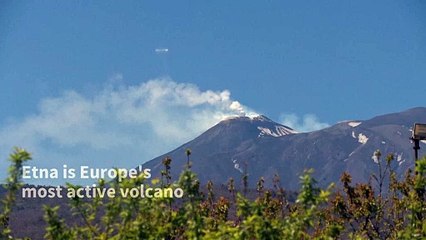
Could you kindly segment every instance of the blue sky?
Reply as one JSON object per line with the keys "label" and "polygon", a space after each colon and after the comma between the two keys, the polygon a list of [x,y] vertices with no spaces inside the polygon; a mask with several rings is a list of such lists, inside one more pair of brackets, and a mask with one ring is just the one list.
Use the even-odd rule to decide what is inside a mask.
{"label": "blue sky", "polygon": [[[0,2],[0,157],[5,158],[13,145],[23,145],[33,152],[38,165],[55,166],[64,163],[123,166],[128,167],[163,153],[192,138],[225,116],[243,111],[261,113],[277,121],[290,123],[300,130],[311,130],[348,119],[366,119],[376,115],[425,105],[426,79],[426,8],[425,1],[293,1],[58,1],[7,1]],[[168,48],[168,53],[155,53],[156,48]]]}

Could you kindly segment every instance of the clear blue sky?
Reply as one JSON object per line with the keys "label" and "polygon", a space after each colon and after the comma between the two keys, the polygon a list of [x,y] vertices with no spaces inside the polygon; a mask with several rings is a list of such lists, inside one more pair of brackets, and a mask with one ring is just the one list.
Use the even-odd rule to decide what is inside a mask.
{"label": "clear blue sky", "polygon": [[[70,91],[89,102],[106,91],[110,82],[118,82],[118,89],[131,89],[152,79],[167,77],[166,84],[190,83],[202,93],[210,90],[218,92],[229,90],[232,99],[275,120],[291,114],[301,117],[306,114],[313,114],[322,122],[332,124],[345,119],[366,119],[379,114],[404,110],[416,106],[425,106],[426,76],[426,2],[421,0],[405,1],[265,1],[17,1],[5,0],[0,2],[0,126],[2,137],[7,137],[11,128],[27,124],[26,129],[43,125],[49,108],[42,104],[47,99],[55,99],[60,110],[67,98],[65,92]],[[56,142],[51,129],[33,133],[38,136],[30,145],[56,146],[72,155],[81,142]],[[159,148],[146,156],[152,157],[166,149]],[[156,53],[155,48],[169,48],[168,53]],[[110,119],[103,115],[102,124]],[[13,136],[18,141],[23,137]],[[175,146],[176,141],[166,147]],[[72,115],[61,118],[71,119]],[[151,122],[149,127],[156,128]]]}

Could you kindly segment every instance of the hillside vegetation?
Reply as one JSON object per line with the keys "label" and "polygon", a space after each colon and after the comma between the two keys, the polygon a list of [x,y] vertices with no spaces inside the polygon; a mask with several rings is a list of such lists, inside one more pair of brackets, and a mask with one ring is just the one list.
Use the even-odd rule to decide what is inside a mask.
{"label": "hillside vegetation", "polygon": [[[349,173],[342,173],[339,188],[333,184],[324,189],[319,188],[311,175],[313,170],[308,170],[300,177],[301,187],[294,202],[281,186],[279,175],[273,177],[273,188],[265,188],[263,178],[259,179],[256,186],[255,196],[249,196],[248,175],[244,173],[240,179],[230,179],[226,187],[226,193],[214,189],[219,189],[210,181],[204,189],[190,167],[197,162],[190,159],[191,152],[187,150],[186,154],[188,159],[186,168],[176,180],[170,178],[170,158],[164,158],[163,163],[162,179],[147,180],[142,173],[138,178],[107,182],[101,180],[98,184],[98,188],[125,188],[136,187],[142,184],[159,187],[182,188],[185,194],[181,199],[163,197],[151,198],[133,198],[117,197],[109,199],[94,198],[90,199],[75,198],[69,199],[69,207],[62,204],[61,208],[69,208],[74,216],[61,214],[58,206],[44,206],[44,224],[40,223],[40,227],[45,226],[43,233],[44,239],[279,239],[426,239],[426,195],[426,158],[419,160],[413,172],[409,170],[403,177],[398,177],[393,168],[395,157],[391,154],[383,158],[378,150],[374,154],[377,161],[377,172],[371,175],[370,182],[352,185]],[[12,226],[9,222],[10,217],[16,209],[16,200],[22,186],[21,177],[22,164],[31,159],[31,155],[23,149],[16,148],[10,156],[11,164],[6,182],[0,217],[0,239],[12,239],[23,234],[19,230],[22,226]],[[68,184],[68,189],[77,187]]]}

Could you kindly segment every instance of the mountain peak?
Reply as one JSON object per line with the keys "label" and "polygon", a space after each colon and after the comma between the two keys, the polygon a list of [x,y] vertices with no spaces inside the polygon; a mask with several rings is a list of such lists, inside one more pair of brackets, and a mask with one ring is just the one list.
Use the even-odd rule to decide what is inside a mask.
{"label": "mountain peak", "polygon": [[273,121],[267,117],[263,115],[257,114],[255,115],[251,115],[237,116],[233,116],[225,118],[223,121],[241,120],[244,121],[257,121],[266,122],[270,122],[274,123],[274,121]]}
{"label": "mountain peak", "polygon": [[264,121],[273,122],[272,120],[267,117],[263,115],[259,115],[252,118],[254,120],[260,121]]}
{"label": "mountain peak", "polygon": [[370,158],[373,152],[378,149],[384,153],[392,152],[396,155],[393,165],[398,176],[403,176],[406,170],[414,166],[412,145],[409,139],[411,135],[410,128],[414,122],[424,122],[426,118],[426,108],[415,108],[402,112],[383,115],[366,120],[353,120],[340,123],[325,129],[309,133],[298,134],[292,129],[273,121],[263,115],[231,117],[220,122],[193,140],[145,164],[144,167],[152,169],[152,175],[161,177],[161,172],[163,168],[162,159],[167,156],[173,159],[171,174],[173,179],[177,179],[187,160],[184,154],[187,147],[192,150],[192,158],[194,162],[192,170],[198,174],[201,183],[209,181],[225,184],[229,178],[241,179],[241,166],[245,164],[247,173],[251,176],[247,179],[252,187],[261,176],[265,178],[265,185],[271,186],[274,174],[278,174],[284,187],[288,189],[297,189],[299,176],[305,169],[312,168],[316,169],[313,176],[326,186],[331,182],[338,182],[342,171],[347,171],[352,175],[354,183],[368,180],[372,169],[377,169],[377,163]]}
{"label": "mountain peak", "polygon": [[231,117],[224,120],[220,122],[217,126],[225,127],[227,132],[232,128],[233,133],[242,132],[251,132],[254,137],[258,138],[268,136],[276,137],[280,137],[285,135],[294,134],[298,132],[291,128],[275,122],[267,117],[263,115],[254,115],[250,116],[241,116]]}

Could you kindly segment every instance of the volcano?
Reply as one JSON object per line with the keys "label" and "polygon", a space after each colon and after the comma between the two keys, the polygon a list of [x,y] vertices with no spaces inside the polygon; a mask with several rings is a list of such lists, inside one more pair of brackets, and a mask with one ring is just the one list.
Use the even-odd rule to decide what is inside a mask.
{"label": "volcano", "polygon": [[[276,173],[281,179],[281,184],[287,189],[296,190],[299,186],[299,177],[305,169],[314,168],[314,176],[321,185],[326,185],[332,182],[337,182],[344,171],[350,172],[354,182],[364,182],[369,181],[371,174],[377,172],[378,168],[377,160],[372,159],[373,151],[380,150],[382,154],[381,161],[385,161],[386,154],[393,153],[396,158],[392,166],[400,177],[409,169],[414,167],[414,156],[410,140],[412,127],[415,122],[426,122],[426,108],[418,107],[406,111],[378,116],[368,120],[359,120],[343,121],[325,129],[306,133],[300,133],[296,130],[273,121],[262,115],[255,117],[233,117],[220,122],[196,138],[169,152],[143,164],[143,168],[151,168],[152,177],[161,177],[161,170],[163,170],[162,159],[169,156],[172,160],[171,167],[172,180],[176,180],[186,164],[185,149],[191,149],[192,170],[196,173],[202,184],[209,180],[219,184],[225,184],[229,178],[234,178],[237,183],[244,173],[248,174],[249,185],[253,187],[260,177],[265,178],[265,185],[271,186],[273,177]],[[420,148],[426,148],[426,143],[422,142]]]}

